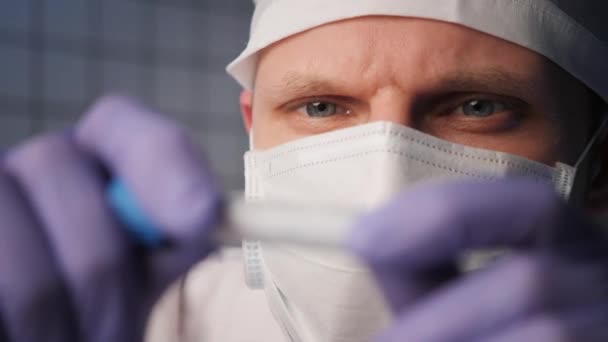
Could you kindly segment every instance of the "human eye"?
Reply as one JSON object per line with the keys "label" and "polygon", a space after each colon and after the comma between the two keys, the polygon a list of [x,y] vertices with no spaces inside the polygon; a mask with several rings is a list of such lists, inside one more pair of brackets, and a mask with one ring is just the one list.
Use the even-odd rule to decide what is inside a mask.
{"label": "human eye", "polygon": [[496,114],[501,113],[508,109],[508,105],[506,103],[494,100],[480,99],[471,99],[473,100],[468,100],[464,103],[456,108],[455,114],[464,116],[470,118],[486,118]]}
{"label": "human eye", "polygon": [[347,109],[336,103],[329,101],[309,101],[299,106],[296,110],[299,113],[305,115],[310,118],[326,118],[338,115],[346,115],[351,113],[349,109]]}
{"label": "human eye", "polygon": [[453,97],[440,102],[440,104],[433,110],[436,114],[427,117],[425,121],[425,129],[432,131],[440,130],[443,131],[449,130],[453,132],[486,133],[494,133],[510,131],[514,129],[525,120],[529,117],[531,109],[529,104],[519,99],[506,96],[477,94],[458,94]]}
{"label": "human eye", "polygon": [[327,96],[319,96],[300,98],[287,102],[279,107],[277,120],[285,123],[293,130],[302,135],[309,135],[322,133],[338,129],[350,127],[365,121],[368,112],[364,104],[356,99],[344,96],[329,95]]}

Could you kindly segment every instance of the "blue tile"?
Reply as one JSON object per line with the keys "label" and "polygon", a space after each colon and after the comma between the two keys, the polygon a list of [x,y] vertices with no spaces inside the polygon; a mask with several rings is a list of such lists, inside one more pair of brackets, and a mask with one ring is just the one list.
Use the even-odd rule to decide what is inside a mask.
{"label": "blue tile", "polygon": [[120,0],[102,0],[102,16],[103,20],[102,25],[103,29],[100,35],[106,40],[133,44],[137,44],[145,35],[144,28],[144,21],[146,16],[150,16],[150,7],[136,2]]}
{"label": "blue tile", "polygon": [[26,97],[29,93],[29,67],[28,62],[30,52],[24,49],[8,47],[0,45],[0,76],[0,94],[21,97]]}
{"label": "blue tile", "polygon": [[42,127],[44,131],[49,132],[53,132],[64,131],[74,126],[75,120],[71,120],[62,118],[52,117],[48,117],[44,119]]}
{"label": "blue tile", "polygon": [[215,113],[233,113],[238,114],[239,110],[239,106],[238,101],[240,92],[240,88],[236,82],[225,73],[223,69],[213,72],[193,72],[193,82],[191,91],[193,95],[195,108],[205,108],[207,111]]}
{"label": "blue tile", "polygon": [[102,89],[103,93],[118,93],[139,98],[143,96],[143,92],[142,85],[143,81],[142,77],[145,71],[145,69],[139,65],[130,63],[111,61],[104,61],[102,64],[102,72],[103,84]]}
{"label": "blue tile", "polygon": [[195,109],[193,103],[194,102],[191,91],[192,87],[192,78],[190,70],[183,68],[174,68],[160,67],[157,71],[157,82],[156,95],[160,109],[170,113],[173,112],[189,112]]}
{"label": "blue tile", "polygon": [[244,170],[243,161],[243,154],[247,149],[247,138],[241,125],[240,130],[224,131],[223,132],[203,130],[197,132],[195,138],[203,153],[209,161],[211,169],[219,176],[225,186],[231,186],[231,190],[236,189],[236,186],[240,185]]}
{"label": "blue tile", "polygon": [[21,142],[31,136],[33,123],[32,119],[27,115],[23,113],[4,113],[0,118],[0,150],[4,150]]}
{"label": "blue tile", "polygon": [[83,57],[56,53],[48,53],[45,57],[45,67],[44,96],[46,100],[63,102],[82,103],[87,100],[85,98],[87,89],[86,78],[86,62]]}
{"label": "blue tile", "polygon": [[197,37],[193,36],[194,15],[192,10],[185,8],[180,8],[165,6],[157,6],[156,10],[157,32],[157,45],[162,48],[169,49],[178,49],[188,51],[192,50],[197,41]]}
{"label": "blue tile", "polygon": [[206,12],[202,12],[197,14],[195,22],[194,34],[197,38],[196,47],[197,51],[219,56],[226,56],[226,65],[230,59],[236,57],[246,46],[249,33],[249,27],[250,17],[241,15],[216,15]]}
{"label": "blue tile", "polygon": [[0,0],[0,8],[2,9],[0,12],[0,29],[7,29],[17,31],[27,31],[31,25],[32,0]]}
{"label": "blue tile", "polygon": [[88,1],[76,0],[46,0],[44,27],[46,33],[51,35],[79,39],[84,39],[87,35],[87,7]]}

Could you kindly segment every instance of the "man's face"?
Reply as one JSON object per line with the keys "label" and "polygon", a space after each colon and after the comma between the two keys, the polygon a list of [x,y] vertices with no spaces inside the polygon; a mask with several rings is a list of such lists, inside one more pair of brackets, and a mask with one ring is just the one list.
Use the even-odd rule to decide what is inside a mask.
{"label": "man's face", "polygon": [[284,40],[266,49],[260,57],[254,92],[241,98],[247,122],[253,122],[255,147],[259,149],[269,148],[298,138],[374,121],[392,121],[452,142],[515,154],[552,165],[557,160],[573,163],[588,139],[590,116],[590,102],[587,89],[547,59],[531,51],[497,38],[453,24],[420,19],[389,17],[365,17],[328,24]]}

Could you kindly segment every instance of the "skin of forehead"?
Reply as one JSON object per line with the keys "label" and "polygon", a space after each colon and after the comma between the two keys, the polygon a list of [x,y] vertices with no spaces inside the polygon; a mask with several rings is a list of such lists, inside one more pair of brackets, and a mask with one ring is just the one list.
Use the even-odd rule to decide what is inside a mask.
{"label": "skin of forehead", "polygon": [[[580,140],[580,136],[588,134],[585,122],[590,115],[581,112],[581,108],[588,110],[588,89],[566,72],[547,59],[527,49],[480,32],[457,25],[424,19],[393,17],[362,17],[324,25],[286,39],[267,48],[260,54],[257,79],[254,89],[254,103],[258,93],[273,94],[283,83],[279,79],[285,77],[283,70],[297,71],[301,74],[317,74],[330,73],[346,80],[353,77],[360,81],[347,88],[356,96],[372,96],[389,86],[398,87],[404,93],[419,91],[448,73],[463,70],[467,72],[500,66],[510,74],[528,81],[535,87],[529,89],[538,91],[534,95],[548,112],[571,113],[563,116],[562,125],[569,128],[568,139]],[[403,70],[404,65],[416,65],[415,71]],[[255,119],[257,107],[253,106]],[[333,51],[329,55],[323,51]],[[320,35],[328,39],[319,39]]]}
{"label": "skin of forehead", "polygon": [[[458,61],[451,66],[456,70],[468,70],[483,69],[486,65],[503,65],[511,73],[525,75],[533,71],[539,72],[552,82],[543,85],[550,87],[575,84],[579,88],[586,88],[578,80],[546,58],[528,49],[481,32],[450,23],[414,18],[368,16],[326,24],[287,38],[263,50],[260,54],[256,79],[264,76],[266,70],[259,68],[266,56],[275,54],[280,46],[283,63],[290,63],[294,51],[288,45],[307,45],[310,49],[296,52],[307,58],[307,64],[302,74],[310,70],[322,70],[329,67],[328,71],[343,75],[356,74],[358,78],[371,79],[378,75],[396,75],[390,79],[383,79],[387,82],[406,82],[413,85],[420,74],[424,74],[426,79],[446,73],[446,60]],[[320,35],[333,36],[331,44],[343,48],[345,53],[340,56],[323,55],[324,42],[315,40]],[[416,65],[418,69],[408,73],[398,73],[404,70],[387,70],[400,64]],[[382,84],[368,82],[355,85],[360,88],[364,86],[373,90],[380,88]],[[419,43],[423,40],[436,41],[430,50],[429,44]],[[347,50],[353,46],[358,52],[365,51],[365,53],[352,54]],[[440,56],[437,52],[437,47],[446,47]],[[464,57],[480,57],[470,61]],[[257,88],[258,82],[254,85],[254,90],[267,90]],[[412,26],[410,32],[403,24]],[[393,50],[388,55],[386,50]],[[326,61],[336,60],[330,64]],[[276,62],[277,56],[272,61]]]}

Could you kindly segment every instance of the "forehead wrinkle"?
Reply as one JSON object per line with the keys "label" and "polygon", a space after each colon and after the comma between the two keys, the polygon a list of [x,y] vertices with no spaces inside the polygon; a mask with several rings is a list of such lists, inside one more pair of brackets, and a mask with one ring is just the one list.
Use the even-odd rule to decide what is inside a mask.
{"label": "forehead wrinkle", "polygon": [[380,69],[384,63],[384,69],[390,65],[387,61],[379,61],[369,52],[356,54],[343,54],[340,61],[331,64],[328,70],[328,65],[321,63],[315,59],[308,60],[305,66],[302,70],[288,70],[273,84],[268,87],[273,93],[279,93],[288,94],[292,96],[303,96],[311,94],[316,95],[320,94],[329,95],[343,95],[347,93],[350,95],[362,95],[376,87],[378,79],[383,73]]}

